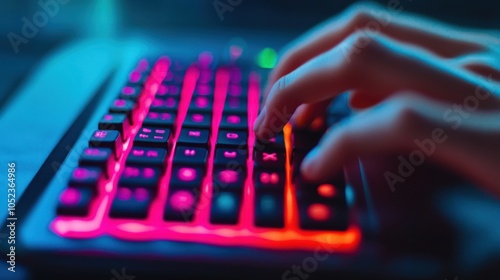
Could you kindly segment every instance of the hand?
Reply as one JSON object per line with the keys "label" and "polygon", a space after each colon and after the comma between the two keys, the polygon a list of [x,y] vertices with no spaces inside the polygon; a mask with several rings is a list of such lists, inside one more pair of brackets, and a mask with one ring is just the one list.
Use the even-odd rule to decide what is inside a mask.
{"label": "hand", "polygon": [[308,154],[301,167],[302,175],[310,179],[323,180],[340,170],[345,162],[356,157],[389,153],[411,153],[418,150],[431,159],[443,164],[466,176],[500,197],[500,39],[489,35],[484,31],[465,31],[426,19],[402,14],[388,8],[370,5],[357,5],[303,37],[286,52],[270,76],[262,110],[253,127],[258,138],[267,138],[279,131],[290,118],[297,125],[304,126],[323,113],[333,98],[342,93],[349,94],[350,107],[365,110],[328,131],[318,146]]}

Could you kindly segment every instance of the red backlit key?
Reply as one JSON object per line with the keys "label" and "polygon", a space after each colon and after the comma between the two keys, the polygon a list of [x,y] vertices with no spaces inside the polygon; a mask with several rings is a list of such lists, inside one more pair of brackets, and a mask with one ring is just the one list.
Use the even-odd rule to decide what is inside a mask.
{"label": "red backlit key", "polygon": [[122,142],[121,137],[119,132],[115,130],[95,130],[89,142],[90,147],[103,148],[108,148],[112,150],[114,154],[116,159],[117,159],[121,156],[123,147],[122,146]]}
{"label": "red backlit key", "polygon": [[180,87],[176,85],[173,85],[163,84],[161,85],[160,85],[156,94],[156,98],[164,99],[168,97],[178,97],[180,93]]}
{"label": "red backlit key", "polygon": [[247,145],[247,133],[242,131],[234,130],[220,130],[218,136],[217,143],[217,147],[225,147],[242,149],[246,149]]}
{"label": "red backlit key", "polygon": [[106,176],[109,177],[113,174],[115,161],[113,159],[113,154],[111,149],[105,148],[85,148],[82,153],[80,157],[79,164],[81,166],[93,166],[101,168],[105,173]]}
{"label": "red backlit key", "polygon": [[255,169],[254,174],[254,183],[256,192],[263,192],[283,194],[285,185],[285,172],[274,171],[264,170],[260,171]]}
{"label": "red backlit key", "polygon": [[246,114],[248,110],[247,108],[248,106],[246,100],[242,98],[230,96],[229,95],[226,99],[224,106],[224,112],[227,113],[235,113]]}
{"label": "red backlit key", "polygon": [[192,221],[196,207],[197,200],[197,196],[195,192],[191,190],[181,189],[170,189],[167,197],[167,201],[164,213],[164,219],[168,221],[182,221],[187,222]]}
{"label": "red backlit key", "polygon": [[181,130],[179,138],[177,142],[180,144],[183,144],[189,146],[194,146],[192,145],[201,146],[208,146],[209,131],[205,129],[200,129],[192,128],[194,129],[187,128],[185,128]]}
{"label": "red backlit key", "polygon": [[284,170],[285,168],[285,154],[282,152],[255,152],[254,154],[255,166],[256,169],[261,169]]}
{"label": "red backlit key", "polygon": [[223,148],[217,148],[215,154],[214,166],[225,166],[229,168],[231,168],[236,165],[240,165],[244,166],[246,164],[247,154],[247,150],[245,149]]}
{"label": "red backlit key", "polygon": [[59,198],[59,202],[57,208],[57,214],[65,216],[87,216],[89,212],[90,204],[92,200],[93,195],[91,190],[83,188],[78,188],[68,187],[60,194]]}
{"label": "red backlit key", "polygon": [[185,121],[184,119],[183,127],[192,127],[199,128],[197,127],[204,128],[210,128],[211,124],[211,117],[209,114],[199,113],[188,113],[186,116]]}
{"label": "red backlit key", "polygon": [[204,172],[202,168],[198,167],[191,166],[185,165],[175,165],[172,170],[172,174],[170,184],[170,189],[180,189],[178,188],[184,189],[201,188],[202,180],[204,176]]}
{"label": "red backlit key", "polygon": [[132,111],[134,110],[135,106],[135,102],[131,100],[123,99],[117,99],[115,100],[114,100],[110,108],[109,107],[109,112],[114,113],[123,113],[127,115],[130,122],[133,123],[133,116]]}
{"label": "red backlit key", "polygon": [[235,129],[248,131],[248,121],[247,117],[243,115],[233,114],[224,114],[222,117],[221,123],[220,124],[220,128],[227,129]]}
{"label": "red backlit key", "polygon": [[122,89],[119,96],[120,99],[127,99],[135,101],[138,100],[142,90],[142,87],[140,86],[126,86],[122,88]]}
{"label": "red backlit key", "polygon": [[219,224],[234,225],[238,223],[238,218],[240,213],[241,205],[241,195],[233,192],[222,191],[213,197],[211,207],[210,218],[210,222],[214,224]]}
{"label": "red backlit key", "polygon": [[133,147],[130,152],[127,158],[126,162],[127,166],[151,166],[155,167],[162,168],[165,162],[166,155],[167,153],[166,149],[157,148],[153,148]]}
{"label": "red backlit key", "polygon": [[192,112],[211,112],[213,108],[212,105],[212,98],[209,96],[193,96],[189,107],[189,111]]}
{"label": "red backlit key", "polygon": [[164,148],[168,148],[168,140],[171,134],[171,130],[167,128],[143,127],[138,131],[135,137],[134,142],[134,146],[155,147]]}
{"label": "red backlit key", "polygon": [[110,217],[115,218],[123,218],[146,219],[152,199],[152,195],[150,191],[145,188],[131,188],[119,186],[118,188],[110,210]]}
{"label": "red backlit key", "polygon": [[150,108],[151,111],[156,112],[167,112],[176,111],[178,108],[178,102],[177,98],[172,97],[168,97],[164,99],[156,98],[152,101]]}
{"label": "red backlit key", "polygon": [[200,148],[187,146],[177,145],[173,161],[175,165],[176,164],[193,164],[206,166],[205,165],[207,161],[208,150],[204,148]]}
{"label": "red backlit key", "polygon": [[148,127],[150,126],[168,128],[172,128],[174,125],[176,115],[172,112],[159,112],[149,111],[146,116],[145,121],[144,119],[143,125]]}
{"label": "red backlit key", "polygon": [[102,119],[100,121],[97,127],[101,130],[117,130],[122,136],[122,140],[125,141],[128,137],[130,133],[130,124],[129,122],[126,114],[114,113],[109,113],[105,115],[104,115]]}
{"label": "red backlit key", "polygon": [[221,189],[219,190],[227,191],[242,192],[244,187],[245,171],[244,166],[240,166],[238,169],[216,168],[214,170],[214,175],[213,179],[214,181],[214,185],[216,185]]}
{"label": "red backlit key", "polygon": [[98,182],[103,178],[104,174],[103,170],[98,167],[87,167],[79,166],[74,170],[70,179],[69,184],[73,186],[87,186],[93,189],[97,187]]}
{"label": "red backlit key", "polygon": [[284,136],[282,132],[269,140],[263,141],[259,139],[256,139],[256,142],[254,146],[254,151],[261,152],[285,152],[285,147]]}
{"label": "red backlit key", "polygon": [[135,187],[143,187],[147,188],[151,190],[155,190],[158,185],[160,174],[160,170],[156,168],[148,167],[125,166],[120,178],[118,185],[120,186]]}
{"label": "red backlit key", "polygon": [[193,97],[198,96],[213,96],[213,93],[212,86],[203,84],[200,84],[196,86],[196,87],[193,94]]}
{"label": "red backlit key", "polygon": [[263,192],[257,192],[255,196],[255,225],[259,227],[276,228],[284,228],[284,194],[280,194]]}

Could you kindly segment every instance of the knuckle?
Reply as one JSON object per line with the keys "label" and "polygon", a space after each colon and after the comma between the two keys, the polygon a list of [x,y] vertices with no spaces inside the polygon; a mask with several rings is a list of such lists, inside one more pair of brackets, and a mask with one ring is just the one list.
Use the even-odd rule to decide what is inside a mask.
{"label": "knuckle", "polygon": [[376,34],[372,35],[362,31],[357,31],[351,35],[348,39],[349,43],[350,52],[357,55],[353,59],[360,61],[364,63],[368,60],[379,57],[385,54],[386,49],[382,43],[381,43],[379,35]]}

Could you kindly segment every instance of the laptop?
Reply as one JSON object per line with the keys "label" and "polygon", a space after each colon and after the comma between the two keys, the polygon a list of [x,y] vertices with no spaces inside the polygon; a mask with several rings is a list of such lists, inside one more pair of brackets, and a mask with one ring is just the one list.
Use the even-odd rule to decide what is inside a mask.
{"label": "laptop", "polygon": [[[500,208],[496,200],[459,176],[429,162],[413,168],[401,183],[389,185],[384,176],[386,171],[408,168],[397,154],[361,159],[345,163],[344,172],[324,182],[306,181],[300,174],[299,167],[303,158],[318,142],[327,130],[355,113],[347,106],[347,93],[337,97],[317,124],[305,129],[298,129],[289,124],[268,142],[257,139],[252,129],[268,74],[276,64],[279,49],[313,24],[343,9],[348,3],[318,3],[305,11],[284,1],[221,1],[94,2],[48,1],[31,8],[26,20],[39,29],[36,15],[46,13],[48,19],[60,22],[81,10],[92,17],[76,38],[44,39],[53,43],[37,60],[32,70],[2,98],[0,153],[6,198],[1,200],[2,279],[269,279],[492,279],[500,274],[500,234],[498,223]],[[18,48],[20,56],[37,46],[33,43],[9,44],[3,51],[11,52]],[[23,35],[23,25],[14,26],[17,33]],[[289,20],[302,15],[303,22]],[[263,31],[266,26],[276,27]]]}

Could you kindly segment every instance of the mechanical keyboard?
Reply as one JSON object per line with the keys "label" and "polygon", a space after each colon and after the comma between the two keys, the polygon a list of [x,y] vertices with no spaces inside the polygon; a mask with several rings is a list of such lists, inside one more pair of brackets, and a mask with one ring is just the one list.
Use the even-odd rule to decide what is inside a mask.
{"label": "mechanical keyboard", "polygon": [[273,138],[265,142],[256,139],[251,127],[259,112],[261,81],[260,74],[247,65],[233,64],[217,64],[209,53],[202,53],[194,63],[186,63],[164,56],[155,60],[141,59],[130,73],[109,109],[98,122],[78,160],[78,165],[73,171],[53,208],[54,216],[50,223],[50,231],[63,238],[74,239],[91,239],[105,235],[125,241],[165,240],[224,246],[238,246],[277,249],[298,249],[313,250],[320,244],[337,252],[355,252],[361,241],[361,230],[352,214],[352,190],[341,177],[320,184],[304,180],[298,172],[301,160],[317,143],[327,127],[344,117],[349,113],[337,107],[346,108],[334,102],[326,119],[326,125],[314,131],[294,128],[289,124]]}

